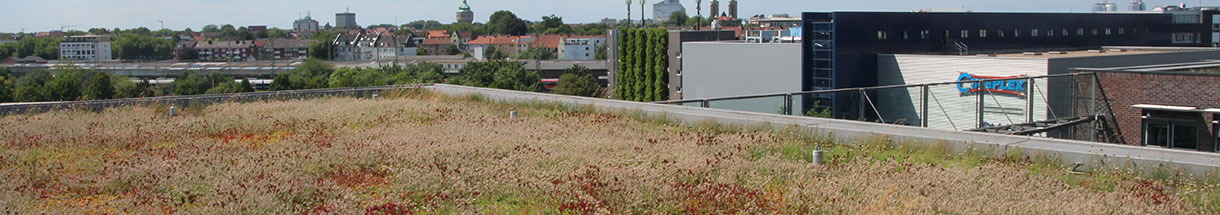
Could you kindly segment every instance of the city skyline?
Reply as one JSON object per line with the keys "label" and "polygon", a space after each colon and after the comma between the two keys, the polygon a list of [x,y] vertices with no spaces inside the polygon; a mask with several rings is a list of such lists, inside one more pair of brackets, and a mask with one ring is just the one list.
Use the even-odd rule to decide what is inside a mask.
{"label": "city skyline", "polygon": [[[224,0],[215,1],[181,0],[154,1],[146,0],[49,0],[11,2],[8,7],[0,9],[0,20],[22,20],[0,23],[0,32],[36,32],[56,30],[87,30],[91,28],[127,28],[145,27],[156,30],[161,28],[161,20],[167,29],[180,30],[187,28],[198,30],[209,24],[244,26],[263,25],[274,28],[291,29],[292,22],[308,13],[321,24],[335,24],[335,14],[349,10],[357,15],[357,23],[362,26],[378,24],[402,24],[417,20],[436,20],[446,24],[454,22],[459,0],[452,0],[402,3],[380,0],[360,0],[341,2],[309,0],[290,1],[286,0],[274,0],[255,2]],[[1061,1],[1047,0],[1005,1],[934,0],[923,2],[914,2],[883,0],[865,0],[849,2],[814,2],[799,0],[775,0],[760,4],[758,0],[740,1],[740,18],[761,14],[787,14],[798,16],[800,12],[825,11],[909,11],[923,9],[959,10],[964,9],[981,12],[1009,12],[1018,11],[1041,12],[1088,12],[1092,4],[1100,1],[1079,0]],[[485,23],[493,11],[508,10],[527,20],[539,20],[543,16],[554,14],[563,18],[568,23],[586,23],[597,22],[604,18],[626,19],[625,3],[620,0],[469,0],[475,14],[475,22]],[[1150,7],[1180,4],[1176,1],[1157,0],[1144,2]],[[693,14],[695,0],[681,0],[688,13]],[[637,20],[640,13],[638,2],[633,1],[632,16]],[[644,13],[649,19],[652,11],[651,4],[659,1],[651,0]],[[1192,7],[1200,4],[1215,5],[1216,2],[1201,1],[1187,4]],[[1114,1],[1122,10],[1128,1]],[[146,11],[146,13],[115,13],[115,11]],[[554,7],[535,7],[549,4],[562,4]],[[55,16],[44,15],[46,11],[56,11]],[[709,1],[703,1],[706,8]]]}

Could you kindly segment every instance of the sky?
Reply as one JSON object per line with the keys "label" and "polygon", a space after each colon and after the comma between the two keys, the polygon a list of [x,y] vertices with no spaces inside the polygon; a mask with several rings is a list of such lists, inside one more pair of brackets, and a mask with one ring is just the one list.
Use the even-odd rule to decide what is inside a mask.
{"label": "sky", "polygon": [[[445,23],[455,22],[456,9],[462,0],[0,0],[0,32],[35,32],[65,29],[70,30],[86,30],[93,27],[124,28],[146,27],[154,30],[160,29],[162,20],[165,28],[181,30],[189,27],[196,31],[209,24],[232,24],[238,26],[262,25],[290,29],[293,22],[307,12],[312,12],[312,17],[323,25],[334,22],[334,14],[349,10],[357,15],[357,23],[363,26],[377,24],[400,24],[415,20],[435,20]],[[1088,12],[1095,1],[1088,0],[814,0],[739,0],[739,16],[744,17],[760,14],[777,14],[786,13],[797,17],[802,12],[845,11],[909,11],[923,9],[966,9],[978,12]],[[566,23],[580,23],[597,22],[604,18],[623,19],[626,15],[626,0],[468,0],[475,13],[476,22],[486,22],[491,13],[500,10],[509,10],[526,20],[540,20],[542,16],[553,14],[564,18]],[[1149,7],[1183,3],[1183,1],[1147,0]],[[690,15],[695,13],[695,0],[681,0]],[[1200,1],[1186,2],[1191,7],[1199,4],[1220,5],[1220,0]],[[632,17],[639,17],[638,0],[633,0]],[[649,0],[645,16],[651,17],[651,5],[662,0]],[[1120,9],[1125,9],[1129,0],[1117,0]],[[707,13],[709,0],[704,0],[703,12]],[[727,0],[721,0],[721,8],[727,8]]]}

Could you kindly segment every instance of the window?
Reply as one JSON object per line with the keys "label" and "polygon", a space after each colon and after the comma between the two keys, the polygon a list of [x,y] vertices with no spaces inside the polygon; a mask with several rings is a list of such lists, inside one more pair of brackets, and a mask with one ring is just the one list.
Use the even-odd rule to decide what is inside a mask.
{"label": "window", "polygon": [[1005,33],[1004,30],[997,30],[997,33],[998,37],[1002,38],[1005,37]]}
{"label": "window", "polygon": [[909,39],[909,35],[907,31],[903,31],[902,34],[902,39],[907,40]]}
{"label": "window", "polygon": [[1013,37],[1020,37],[1019,31],[1020,33],[1019,29],[1014,29],[1013,32]]}
{"label": "window", "polygon": [[1099,32],[1098,29],[1092,29],[1092,35],[1094,35],[1094,36],[1098,35]]}
{"label": "window", "polygon": [[877,31],[877,40],[883,40],[887,39],[887,36],[885,31]]}
{"label": "window", "polygon": [[1186,149],[1190,149],[1194,150],[1199,148],[1200,132],[1201,126],[1205,126],[1202,115],[1197,113],[1181,112],[1153,111],[1146,110],[1143,113],[1144,135],[1144,145],[1149,146],[1158,146],[1167,148]]}
{"label": "window", "polygon": [[1112,33],[1112,29],[1110,28],[1106,28],[1105,31],[1105,35],[1111,35]]}
{"label": "window", "polygon": [[969,31],[967,30],[961,30],[960,33],[960,38],[969,38]]}
{"label": "window", "polygon": [[987,30],[983,29],[979,30],[979,37],[982,38],[986,38],[987,36]]}
{"label": "window", "polygon": [[1047,36],[1053,36],[1055,35],[1055,31],[1052,29],[1048,29],[1046,30]]}
{"label": "window", "polygon": [[1032,29],[1031,32],[1031,37],[1037,37],[1039,36],[1039,32],[1038,29]]}
{"label": "window", "polygon": [[1082,28],[1078,28],[1077,31],[1077,36],[1083,36],[1084,34],[1084,29]]}
{"label": "window", "polygon": [[925,30],[923,31],[921,31],[921,35],[920,39],[927,39],[929,35],[929,31]]}

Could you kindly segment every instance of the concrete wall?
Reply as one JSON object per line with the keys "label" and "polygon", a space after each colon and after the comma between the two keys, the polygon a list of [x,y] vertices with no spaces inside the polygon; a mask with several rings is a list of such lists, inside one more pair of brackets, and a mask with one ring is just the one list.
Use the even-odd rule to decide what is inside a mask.
{"label": "concrete wall", "polygon": [[859,138],[883,136],[899,141],[910,141],[914,144],[928,146],[944,143],[953,151],[977,150],[988,151],[1001,155],[1010,154],[1056,158],[1065,165],[1084,171],[1108,171],[1117,168],[1127,168],[1147,173],[1162,168],[1169,171],[1179,171],[1195,177],[1215,177],[1220,170],[1220,154],[1122,145],[983,133],[938,130],[914,127],[843,120],[778,115],[682,106],[654,104],[515,91],[477,88],[438,84],[426,88],[452,96],[479,95],[494,101],[517,102],[544,102],[580,107],[591,107],[601,111],[635,113],[667,118],[683,124],[693,124],[711,122],[743,126],[769,126],[773,128],[793,128],[811,135],[833,134],[839,144],[855,144]]}
{"label": "concrete wall", "polygon": [[[681,81],[682,100],[763,94],[796,92],[801,90],[800,70],[800,44],[747,43],[735,42],[687,42],[682,44],[683,58]],[[723,104],[716,108],[724,108],[769,113],[777,113],[784,99],[777,97],[768,99],[759,99],[758,103],[743,101],[738,104]]]}
{"label": "concrete wall", "polygon": [[[1048,74],[1047,58],[1006,58],[963,56],[890,54],[878,56],[878,82],[880,86],[906,85],[957,82],[963,73],[975,76],[1017,77],[1044,76]],[[928,88],[927,120],[929,128],[949,130],[967,130],[979,127],[979,93],[961,92],[960,87],[969,88],[969,85],[933,85]],[[1035,122],[1048,119],[1047,104],[1042,96],[1048,90],[1046,81],[1035,80],[1032,86],[1036,87],[1036,93],[1018,92],[1023,95],[1016,95],[1000,93],[983,93],[983,124],[1004,125],[1026,123],[1032,111]],[[920,115],[924,108],[922,87],[876,90],[872,96],[880,115],[890,121],[901,119],[913,125],[921,125],[925,116]],[[1032,98],[1034,109],[1028,108]]]}
{"label": "concrete wall", "polygon": [[668,72],[669,100],[675,100],[684,97],[678,89],[684,85],[680,76],[683,70],[683,54],[682,43],[687,42],[712,41],[731,40],[736,40],[735,32],[727,30],[723,31],[707,30],[701,31],[669,31],[668,49],[669,65]]}

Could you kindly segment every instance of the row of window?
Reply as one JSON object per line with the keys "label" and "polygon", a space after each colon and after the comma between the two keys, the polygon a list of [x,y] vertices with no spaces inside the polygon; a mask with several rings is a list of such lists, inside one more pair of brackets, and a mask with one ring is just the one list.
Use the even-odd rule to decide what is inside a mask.
{"label": "row of window", "polygon": [[[1023,34],[1032,37],[1038,37],[1043,36],[1047,37],[1062,36],[1084,36],[1089,35],[1096,36],[1103,35],[1107,36],[1114,35],[1124,35],[1128,33],[1128,28],[1093,28],[1091,29],[1079,28],[1072,30],[1064,28],[1057,31],[1054,29],[1013,29],[1009,30],[1005,29],[1001,29],[991,30],[987,29],[971,30],[960,30],[956,36],[963,39],[972,37],[983,38],[987,38],[990,36],[1001,38],[1008,37],[1021,37]],[[889,39],[889,31],[879,30],[877,33],[877,40],[885,40]],[[927,30],[918,31],[918,39],[929,39],[931,32]],[[911,39],[911,34],[907,31],[901,31],[901,39]],[[947,29],[944,36],[947,38],[953,35]],[[1131,33],[1138,33],[1138,29],[1134,28],[1130,28]]]}
{"label": "row of window", "polygon": [[[1198,150],[1201,146],[1200,141],[1205,139],[1208,134],[1201,132],[1208,132],[1205,128],[1206,124],[1200,123],[1197,120],[1202,117],[1195,113],[1180,113],[1156,111],[1144,111],[1144,145],[1149,146],[1156,146],[1168,148],[1187,149]],[[1213,144],[1220,144],[1220,131],[1220,123],[1212,121],[1212,139],[1207,141]],[[1220,118],[1220,115],[1214,115],[1213,119]],[[1214,149],[1220,149],[1220,147],[1213,146]]]}

